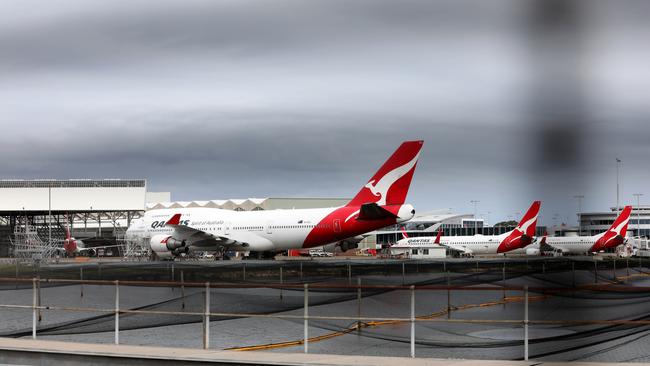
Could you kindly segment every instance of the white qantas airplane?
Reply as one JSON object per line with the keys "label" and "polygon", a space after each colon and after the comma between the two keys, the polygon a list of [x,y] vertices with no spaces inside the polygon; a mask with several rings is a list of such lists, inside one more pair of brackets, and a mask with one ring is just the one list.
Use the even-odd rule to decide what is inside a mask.
{"label": "white qantas airplane", "polygon": [[317,247],[352,239],[370,231],[410,220],[415,212],[413,206],[404,202],[416,167],[423,141],[409,141],[402,144],[346,206],[331,208],[254,211],[240,212],[228,210],[205,208],[164,209],[147,211],[143,218],[133,221],[126,234],[126,240],[147,240],[153,252],[160,258],[170,258],[191,251],[249,251],[258,253]]}
{"label": "white qantas airplane", "polygon": [[541,204],[541,201],[534,201],[516,228],[509,232],[499,235],[484,236],[484,235],[441,237],[440,231],[437,237],[421,237],[405,238],[400,240],[396,243],[396,247],[413,246],[435,243],[459,252],[463,255],[471,256],[475,254],[495,254],[516,251],[523,251],[523,248],[532,243],[535,235],[537,218]]}
{"label": "white qantas airplane", "polygon": [[602,233],[592,236],[558,237],[546,237],[545,244],[559,250],[564,254],[581,254],[597,252],[610,248],[614,248],[625,243],[626,239],[627,228],[630,217],[632,206],[625,206],[617,218],[608,230]]}

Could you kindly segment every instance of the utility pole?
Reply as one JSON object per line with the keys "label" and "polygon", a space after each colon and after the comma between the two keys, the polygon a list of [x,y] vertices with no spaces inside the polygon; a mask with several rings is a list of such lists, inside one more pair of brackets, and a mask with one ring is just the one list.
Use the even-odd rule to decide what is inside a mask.
{"label": "utility pole", "polygon": [[636,236],[640,237],[640,196],[644,196],[643,195],[642,193],[634,193],[633,196],[635,196],[637,200],[637,231]]}
{"label": "utility pole", "polygon": [[51,212],[51,187],[52,183],[50,181],[48,184],[48,248],[52,248],[52,238],[51,227],[52,223]]}
{"label": "utility pole", "polygon": [[578,221],[579,231],[578,235],[581,236],[582,234],[581,220],[581,216],[582,208],[581,209],[582,204],[582,200],[584,197],[584,195],[575,195],[574,198],[576,198],[578,201],[578,209],[577,213]]}
{"label": "utility pole", "polygon": [[474,230],[474,235],[478,234],[477,229],[477,204],[481,201],[477,200],[471,200],[470,203],[472,203],[474,206],[474,226],[475,232]]}
{"label": "utility pole", "polygon": [[620,187],[619,180],[619,168],[621,161],[622,163],[621,159],[617,158],[616,159],[616,177],[617,181],[616,188],[616,210],[617,216],[620,214],[619,209],[619,185]]}

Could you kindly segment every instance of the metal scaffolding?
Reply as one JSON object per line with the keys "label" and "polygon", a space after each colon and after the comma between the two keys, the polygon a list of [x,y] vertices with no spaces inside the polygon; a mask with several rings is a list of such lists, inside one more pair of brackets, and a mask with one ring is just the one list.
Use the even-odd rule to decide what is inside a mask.
{"label": "metal scaffolding", "polygon": [[14,226],[13,237],[11,240],[13,256],[20,260],[35,260],[48,259],[54,257],[62,246],[60,239],[42,240],[38,232],[38,227],[29,221],[28,217],[19,218],[19,222]]}

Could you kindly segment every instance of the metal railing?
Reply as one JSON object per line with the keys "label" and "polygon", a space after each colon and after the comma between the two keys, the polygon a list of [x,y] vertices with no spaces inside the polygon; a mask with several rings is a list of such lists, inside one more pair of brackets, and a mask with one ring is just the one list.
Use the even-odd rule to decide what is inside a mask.
{"label": "metal railing", "polygon": [[[650,292],[650,287],[622,286],[611,286],[611,284],[593,284],[559,288],[506,286],[465,287],[444,285],[362,285],[359,277],[356,285],[316,284],[241,284],[198,282],[185,282],[181,271],[181,281],[119,281],[71,279],[11,278],[0,278],[0,282],[32,282],[32,305],[20,305],[0,304],[0,308],[32,310],[32,338],[36,339],[42,311],[64,311],[114,314],[114,344],[120,344],[120,314],[172,315],[177,316],[200,316],[203,322],[202,332],[203,348],[208,350],[210,343],[210,317],[239,317],[302,320],[304,326],[302,343],[304,354],[309,352],[309,320],[341,320],[353,322],[359,332],[362,325],[372,322],[385,322],[410,323],[410,356],[415,358],[415,324],[421,322],[522,325],[524,332],[524,343],[523,358],[528,361],[529,349],[529,325],[650,325],[650,320],[529,320],[529,292],[547,295],[589,290],[594,291],[621,292]],[[303,315],[215,312],[210,311],[210,293],[212,288],[267,288],[278,289],[282,298],[282,290],[303,290]],[[517,291],[523,293],[524,319],[452,319],[449,315],[453,309],[450,300],[452,291],[503,291],[503,304],[506,299],[506,291]],[[163,287],[181,287],[184,309],[185,287],[203,288],[204,304],[202,311],[169,311],[124,309],[120,307],[120,285]],[[83,285],[114,285],[114,308],[55,306],[42,306],[40,302],[41,283],[56,284],[81,284],[80,296],[83,297]],[[361,290],[408,290],[410,294],[410,317],[364,317],[361,313]],[[322,316],[309,314],[309,289],[346,290],[357,290],[357,316]],[[435,290],[447,292],[447,309],[440,312],[435,316],[416,316],[415,306],[416,290]]]}

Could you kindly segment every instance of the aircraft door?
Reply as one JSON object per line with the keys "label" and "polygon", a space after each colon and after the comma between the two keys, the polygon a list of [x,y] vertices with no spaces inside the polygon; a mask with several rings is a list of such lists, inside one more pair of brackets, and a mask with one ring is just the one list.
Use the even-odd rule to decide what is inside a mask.
{"label": "aircraft door", "polygon": [[270,221],[269,220],[266,224],[266,233],[268,234],[272,234],[272,222]]}
{"label": "aircraft door", "polygon": [[225,222],[224,225],[224,235],[229,235],[230,233],[230,229],[231,223],[229,222]]}
{"label": "aircraft door", "polygon": [[334,220],[333,221],[333,226],[334,232],[338,232],[337,233],[341,232],[341,228],[340,219],[336,219]]}

